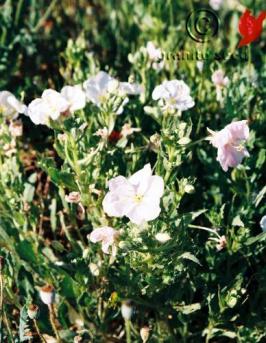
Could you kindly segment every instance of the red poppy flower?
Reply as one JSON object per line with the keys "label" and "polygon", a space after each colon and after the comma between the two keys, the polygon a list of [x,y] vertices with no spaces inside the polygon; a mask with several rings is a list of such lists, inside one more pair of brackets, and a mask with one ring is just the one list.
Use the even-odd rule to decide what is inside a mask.
{"label": "red poppy flower", "polygon": [[239,43],[239,47],[241,47],[249,44],[255,40],[261,35],[263,27],[263,22],[266,17],[266,11],[262,11],[257,18],[253,16],[249,10],[246,10],[241,17],[239,21],[239,32],[242,37],[243,37]]}

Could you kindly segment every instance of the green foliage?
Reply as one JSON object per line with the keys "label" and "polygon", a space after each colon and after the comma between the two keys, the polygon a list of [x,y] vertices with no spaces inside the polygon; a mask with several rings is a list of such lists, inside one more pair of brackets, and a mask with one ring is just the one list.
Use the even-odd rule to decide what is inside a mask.
{"label": "green foliage", "polygon": [[[142,48],[150,40],[167,53],[200,48],[185,33],[185,21],[192,8],[202,7],[200,1],[112,1],[49,1],[7,1],[0,1],[0,87],[11,91],[28,103],[48,87],[57,89],[66,84],[79,84],[103,68],[123,82],[129,77],[145,87],[145,92],[138,98],[132,97],[119,117],[110,110],[110,103],[119,106],[121,99],[115,97],[108,100],[102,110],[90,103],[67,119],[51,122],[49,128],[33,125],[26,116],[22,116],[24,131],[23,137],[11,137],[7,119],[0,113],[0,252],[4,262],[0,269],[0,303],[1,337],[5,343],[30,340],[27,333],[31,332],[36,343],[44,339],[37,332],[55,337],[57,332],[63,342],[73,342],[74,336],[80,335],[83,342],[124,342],[126,335],[120,309],[122,301],[130,299],[134,309],[130,329],[132,342],[140,342],[139,330],[146,324],[151,328],[149,342],[214,342],[263,343],[266,338],[265,330],[266,290],[265,249],[266,233],[262,233],[259,223],[266,210],[265,201],[265,100],[265,33],[251,47],[251,57],[247,62],[205,60],[202,73],[196,68],[196,61],[165,60],[164,70],[156,71],[149,65],[148,56]],[[155,174],[164,178],[165,190],[161,202],[161,213],[158,218],[139,227],[122,218],[109,217],[103,212],[102,201],[107,191],[108,180],[119,175],[129,177],[147,163],[151,163]],[[207,127],[217,131],[236,119],[248,119],[251,132],[247,147],[251,155],[239,166],[224,173],[216,159],[216,150],[206,141]],[[166,79],[183,79],[190,87],[196,106],[180,115],[165,115],[151,96],[152,90]],[[240,10],[224,6],[218,13],[223,24],[218,37],[205,48],[219,52],[234,49],[238,42],[237,25]],[[107,225],[121,231],[116,257],[104,254],[99,244],[90,243],[88,236],[94,228]],[[212,71],[223,68],[230,80],[222,106],[216,99],[216,91],[211,79]],[[125,138],[103,139],[94,133],[106,127],[109,133],[120,132],[125,122],[141,130]],[[47,284],[52,285],[56,293],[54,310],[42,303],[39,294],[40,288]],[[37,329],[27,312],[28,303],[36,303],[41,308]],[[242,1],[255,13],[263,9],[263,1]],[[71,192],[80,192],[80,203],[68,203],[65,196]],[[217,252],[217,235],[226,237],[226,247]],[[170,239],[161,243],[155,236],[166,232]]]}

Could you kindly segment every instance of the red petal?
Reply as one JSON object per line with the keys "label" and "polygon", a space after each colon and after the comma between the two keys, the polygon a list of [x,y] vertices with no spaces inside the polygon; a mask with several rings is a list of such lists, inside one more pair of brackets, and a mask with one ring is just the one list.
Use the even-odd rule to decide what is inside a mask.
{"label": "red petal", "polygon": [[241,17],[240,16],[239,25],[239,31],[242,36],[245,36],[251,34],[253,31],[256,20],[254,16],[252,16],[250,11],[248,10],[247,9]]}

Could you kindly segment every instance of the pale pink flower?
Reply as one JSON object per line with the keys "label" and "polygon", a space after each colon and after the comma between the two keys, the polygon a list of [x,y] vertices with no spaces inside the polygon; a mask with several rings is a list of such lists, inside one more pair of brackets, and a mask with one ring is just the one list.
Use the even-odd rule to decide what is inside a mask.
{"label": "pale pink flower", "polygon": [[222,5],[224,0],[210,0],[209,3],[210,7],[212,7],[212,9],[217,10],[215,11],[219,10]]}
{"label": "pale pink flower", "polygon": [[227,171],[229,167],[235,167],[241,163],[244,157],[248,157],[249,154],[246,148],[242,145],[249,137],[249,128],[247,124],[247,120],[233,122],[220,131],[216,132],[208,129],[211,134],[212,135],[208,138],[212,145],[218,149],[217,159],[221,166],[224,171]]}
{"label": "pale pink flower", "polygon": [[105,254],[109,254],[109,248],[115,246],[115,243],[119,235],[119,232],[112,228],[107,226],[103,227],[95,228],[89,236],[90,241],[93,243],[101,242],[102,246],[102,250]]}
{"label": "pale pink flower", "polygon": [[214,71],[212,75],[212,81],[216,87],[226,87],[229,83],[229,78],[225,76],[225,74],[223,70],[219,69],[215,71]]}
{"label": "pale pink flower", "polygon": [[120,217],[127,216],[130,220],[130,221],[138,225],[142,224],[143,222],[153,220],[159,216],[161,210],[160,207],[160,198],[162,197],[164,190],[164,182],[161,176],[152,175],[151,164],[147,164],[140,170],[127,179],[122,176],[115,177],[109,181],[109,191],[106,195],[103,201],[103,206],[104,210],[109,216]]}
{"label": "pale pink flower", "polygon": [[146,49],[147,52],[150,60],[152,64],[152,68],[155,70],[159,71],[160,70],[164,67],[164,64],[162,52],[160,48],[156,48],[155,44],[153,42],[149,41],[147,44]]}

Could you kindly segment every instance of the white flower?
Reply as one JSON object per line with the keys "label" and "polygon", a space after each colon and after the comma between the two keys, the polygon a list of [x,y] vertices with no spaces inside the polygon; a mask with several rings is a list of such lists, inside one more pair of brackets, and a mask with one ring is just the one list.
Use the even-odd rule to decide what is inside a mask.
{"label": "white flower", "polygon": [[122,128],[121,131],[121,136],[125,138],[128,136],[132,135],[135,132],[139,132],[142,130],[139,128],[132,128],[130,123],[125,123]]}
{"label": "white flower", "polygon": [[[92,232],[89,236],[90,241],[93,243],[101,242],[102,244],[102,250],[105,254],[109,254],[109,249],[110,247],[115,248],[115,242],[119,235],[119,232],[112,228],[107,226],[104,227],[97,228],[92,231]],[[114,249],[113,250],[112,254],[114,255]]]}
{"label": "white flower", "polygon": [[42,97],[34,100],[30,103],[27,110],[27,114],[30,118],[34,124],[38,125],[39,124],[47,125],[49,123],[49,119],[57,120],[60,116],[60,114],[68,110],[69,104],[67,100],[59,93],[52,89],[48,89],[43,92]]}
{"label": "white flower", "polygon": [[86,104],[86,96],[80,85],[76,85],[74,86],[66,86],[62,88],[61,93],[66,100],[67,100],[69,104],[69,108],[67,109],[71,112],[69,113],[73,113],[76,111],[84,108]]}
{"label": "white flower", "polygon": [[153,91],[152,96],[153,100],[160,100],[159,105],[163,107],[164,110],[175,110],[184,111],[192,107],[196,104],[190,95],[190,88],[186,85],[184,81],[180,80],[173,80],[171,81],[165,81],[160,85],[155,87]]}
{"label": "white flower", "polygon": [[111,96],[116,96],[119,101],[113,100],[113,104],[114,110],[117,115],[121,114],[123,111],[125,106],[129,100],[126,94],[133,95],[137,95],[142,93],[143,89],[140,85],[133,83],[124,82],[120,82],[105,72],[101,70],[97,75],[91,77],[86,81],[84,83],[84,87],[87,99],[99,107],[108,101]]}
{"label": "white flower", "polygon": [[223,1],[224,0],[210,0],[209,3],[210,7],[212,7],[212,9],[217,10],[219,10],[222,5]]}
{"label": "white flower", "polygon": [[139,95],[143,93],[144,91],[144,87],[136,83],[124,82],[120,82],[120,90],[121,90],[127,94],[130,95]]}
{"label": "white flower", "polygon": [[164,189],[164,184],[163,179],[159,176],[153,176],[150,164],[147,164],[140,170],[127,179],[122,176],[115,177],[109,181],[109,191],[106,195],[103,201],[103,206],[104,210],[109,216],[120,217],[127,216],[130,220],[130,221],[138,225],[142,224],[143,222],[153,220],[159,216],[161,210],[160,207],[160,198],[162,197]]}
{"label": "white flower", "polygon": [[[96,106],[101,107],[102,104],[107,101],[109,95],[115,91],[119,89],[119,85],[118,81],[105,72],[104,71],[100,71],[97,75],[90,77],[88,80],[84,82],[84,87],[86,95],[88,101],[90,101],[96,105]],[[122,113],[123,109],[123,105],[122,103],[122,110],[120,105],[116,112],[118,114]]]}
{"label": "white flower", "polygon": [[26,107],[23,103],[16,99],[16,98],[11,92],[7,91],[0,91],[0,114],[2,113],[4,116],[9,118],[10,119],[15,119],[18,115],[20,113],[25,113],[26,109]]}
{"label": "white flower", "polygon": [[160,232],[155,235],[156,241],[157,239],[160,243],[164,243],[171,239],[170,235],[168,233],[162,232]]}
{"label": "white flower", "polygon": [[261,227],[263,232],[266,232],[266,215],[265,215],[261,218],[260,225]]}
{"label": "white flower", "polygon": [[160,70],[162,69],[164,65],[164,61],[162,59],[163,57],[161,49],[156,47],[153,42],[149,41],[147,44],[146,49],[147,52],[150,60],[152,63],[152,68],[156,70]]}

